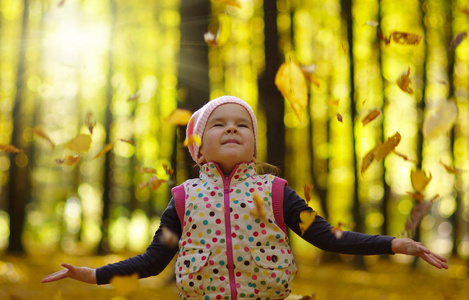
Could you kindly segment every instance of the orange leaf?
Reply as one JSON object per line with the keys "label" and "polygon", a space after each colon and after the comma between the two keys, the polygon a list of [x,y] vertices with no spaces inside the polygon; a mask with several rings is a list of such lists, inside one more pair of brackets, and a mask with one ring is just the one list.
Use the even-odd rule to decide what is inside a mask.
{"label": "orange leaf", "polygon": [[221,14],[223,15],[219,15],[219,27],[217,33],[215,34],[208,32],[204,34],[204,39],[207,44],[214,46],[221,46],[225,44],[228,40],[231,33],[231,20],[229,16],[225,15]]}
{"label": "orange leaf", "polygon": [[24,150],[15,147],[11,145],[1,145],[0,143],[0,150],[1,150],[12,153],[22,153],[23,151]]}
{"label": "orange leaf", "polygon": [[375,155],[375,159],[378,161],[382,161],[386,155],[387,155],[392,151],[395,149],[395,148],[399,143],[401,139],[401,135],[397,132],[392,136],[390,137],[382,144],[377,146]]}
{"label": "orange leaf", "polygon": [[282,64],[278,70],[275,77],[275,84],[283,96],[287,100],[300,121],[301,123],[302,119],[303,112],[307,106],[308,101],[307,88],[306,82],[302,72],[299,66],[295,62],[290,61]]}
{"label": "orange leaf", "polygon": [[396,82],[400,89],[405,92],[409,94],[411,94],[413,93],[413,89],[409,86],[411,82],[410,75],[410,67],[408,67],[408,69],[407,73],[404,72]]}
{"label": "orange leaf", "polygon": [[420,35],[409,33],[396,31],[391,34],[392,39],[395,43],[403,45],[418,45],[422,39],[422,36]]}
{"label": "orange leaf", "polygon": [[320,87],[320,83],[318,79],[313,76],[313,73],[315,69],[315,65],[301,65],[300,68],[304,76],[308,81],[312,83],[317,87],[319,88]]}
{"label": "orange leaf", "polygon": [[134,146],[137,146],[133,140],[120,139],[118,140],[132,145]]}
{"label": "orange leaf", "polygon": [[136,169],[139,173],[144,174],[156,174],[156,170],[153,168],[149,167],[145,167],[139,168],[141,167],[136,167]]}
{"label": "orange leaf", "polygon": [[160,179],[154,175],[152,175],[147,182],[142,183],[137,187],[140,189],[141,189],[145,187],[150,187],[153,191],[158,189],[163,183],[167,183],[168,181]]}
{"label": "orange leaf", "polygon": [[467,172],[467,170],[464,170],[456,168],[450,166],[445,164],[440,160],[440,164],[445,168],[448,173],[459,175],[465,172]]}
{"label": "orange leaf", "polygon": [[409,162],[417,163],[417,161],[407,158],[409,157],[405,155],[400,153],[395,150],[393,150],[393,153],[397,155],[406,161],[411,161]]}
{"label": "orange leaf", "polygon": [[363,118],[361,122],[362,122],[363,126],[367,125],[368,123],[372,121],[380,115],[380,111],[375,109],[369,112],[368,115]]}
{"label": "orange leaf", "polygon": [[256,192],[253,197],[253,203],[255,204],[255,208],[251,210],[250,214],[258,218],[265,218],[267,214],[267,212],[264,206],[264,202],[262,198]]}
{"label": "orange leaf", "polygon": [[64,144],[64,147],[77,152],[85,152],[89,151],[91,143],[91,137],[85,134],[81,134],[76,137],[68,142]]}
{"label": "orange leaf", "polygon": [[113,149],[113,144],[111,143],[107,144],[106,144],[103,149],[94,156],[93,159],[99,158],[100,157],[104,154],[108,152]]}
{"label": "orange leaf", "polygon": [[68,166],[76,164],[80,159],[81,158],[80,155],[72,155],[68,156],[63,159],[57,159],[55,160],[56,164],[61,164],[70,165]]}
{"label": "orange leaf", "polygon": [[458,8],[462,13],[468,15],[469,17],[469,8],[458,7]]}
{"label": "orange leaf", "polygon": [[327,100],[327,105],[329,105],[338,106],[340,101],[340,99],[335,99],[337,100],[332,99],[328,99],[330,100]]}
{"label": "orange leaf", "polygon": [[340,222],[337,225],[331,228],[331,232],[334,234],[337,239],[340,239],[343,235],[343,226],[346,227],[351,228],[355,227],[355,223],[351,224],[344,224]]}
{"label": "orange leaf", "polygon": [[172,177],[174,173],[174,170],[170,168],[167,164],[164,164],[162,165],[167,175],[170,175],[168,176]]}
{"label": "orange leaf", "polygon": [[417,169],[416,171],[412,170],[411,173],[411,183],[415,191],[419,192],[423,192],[430,181],[432,177],[431,173],[430,172],[428,177],[425,172],[423,170]]}
{"label": "orange leaf", "polygon": [[378,37],[380,41],[385,43],[385,45],[388,45],[390,43],[391,39],[391,37],[387,38],[384,35],[381,30],[381,29],[378,28],[377,35],[378,33]]}
{"label": "orange leaf", "polygon": [[300,221],[299,226],[301,231],[301,235],[305,234],[304,233],[313,223],[317,214],[315,211],[305,210],[300,212]]}
{"label": "orange leaf", "polygon": [[414,193],[410,192],[405,192],[409,195],[414,199],[419,202],[422,202],[424,199],[424,195],[419,192]]}
{"label": "orange leaf", "polygon": [[314,184],[305,184],[304,187],[304,194],[306,202],[307,204],[311,199],[311,191],[313,190],[314,186]]}
{"label": "orange leaf", "polygon": [[467,38],[467,34],[466,32],[462,32],[458,34],[453,38],[453,39],[449,45],[447,49],[448,51],[452,51],[453,50],[463,41],[466,36]]}
{"label": "orange leaf", "polygon": [[41,129],[36,127],[33,131],[35,135],[36,135],[41,138],[45,140],[51,145],[52,149],[55,149],[55,145],[54,143],[45,132]]}
{"label": "orange leaf", "polygon": [[177,125],[182,126],[187,125],[188,122],[192,114],[192,112],[188,110],[182,109],[175,109],[165,120],[166,122],[173,125]]}
{"label": "orange leaf", "polygon": [[195,135],[190,135],[186,138],[184,142],[184,146],[186,147],[192,144],[199,146],[201,145],[201,137],[197,134],[193,134]]}
{"label": "orange leaf", "polygon": [[88,111],[85,118],[85,124],[88,128],[91,135],[93,132],[93,130],[96,125],[96,120],[92,112],[90,111]]}
{"label": "orange leaf", "polygon": [[374,148],[368,152],[364,157],[362,160],[361,171],[361,173],[365,172],[368,167],[370,166],[374,159],[376,154],[376,148]]}

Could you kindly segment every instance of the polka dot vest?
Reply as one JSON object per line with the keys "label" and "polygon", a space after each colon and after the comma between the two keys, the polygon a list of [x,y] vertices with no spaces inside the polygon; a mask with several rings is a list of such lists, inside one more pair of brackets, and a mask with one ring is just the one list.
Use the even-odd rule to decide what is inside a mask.
{"label": "polka dot vest", "polygon": [[[176,207],[181,203],[178,213],[182,219],[182,234],[179,244],[179,252],[175,267],[177,285],[182,299],[284,299],[290,294],[291,282],[296,274],[296,267],[283,222],[283,214],[280,223],[274,212],[272,196],[273,188],[280,178],[270,175],[257,175],[254,164],[241,164],[226,178],[215,163],[207,163],[201,167],[199,178],[185,181],[180,187],[184,189],[184,199],[175,195]],[[283,198],[284,180],[280,190]]]}

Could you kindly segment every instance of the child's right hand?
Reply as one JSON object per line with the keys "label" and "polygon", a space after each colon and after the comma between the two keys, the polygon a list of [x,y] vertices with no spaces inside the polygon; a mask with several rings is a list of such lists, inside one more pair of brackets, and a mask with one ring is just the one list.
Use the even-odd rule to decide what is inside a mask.
{"label": "child's right hand", "polygon": [[66,268],[65,269],[51,274],[45,277],[41,281],[42,283],[46,283],[55,281],[60,280],[66,278],[70,278],[87,283],[93,284],[97,284],[96,275],[96,269],[92,269],[87,267],[76,267],[72,265],[64,263],[60,265]]}

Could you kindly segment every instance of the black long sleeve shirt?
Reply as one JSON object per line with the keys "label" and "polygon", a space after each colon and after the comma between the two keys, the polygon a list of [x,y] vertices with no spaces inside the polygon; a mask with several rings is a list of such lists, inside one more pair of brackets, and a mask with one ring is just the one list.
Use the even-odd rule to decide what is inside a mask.
{"label": "black long sleeve shirt", "polygon": [[[144,253],[116,263],[100,267],[96,271],[97,284],[107,284],[114,275],[127,275],[138,273],[141,278],[157,275],[167,266],[178,251],[178,246],[170,247],[161,242],[162,236],[162,227],[166,227],[176,234],[178,238],[182,235],[180,221],[176,211],[174,198],[172,198],[162,215],[159,229],[156,232],[151,243]],[[391,248],[391,242],[393,237],[377,235],[371,235],[355,232],[345,231],[340,239],[335,236],[331,230],[332,226],[320,216],[316,216],[314,223],[303,233],[302,238],[320,249],[327,251],[345,254],[367,255],[384,254],[393,254]],[[300,219],[300,212],[307,210],[313,211],[299,195],[287,185],[284,190],[284,201],[283,206],[284,222],[292,231],[301,236],[301,231],[299,227]]]}

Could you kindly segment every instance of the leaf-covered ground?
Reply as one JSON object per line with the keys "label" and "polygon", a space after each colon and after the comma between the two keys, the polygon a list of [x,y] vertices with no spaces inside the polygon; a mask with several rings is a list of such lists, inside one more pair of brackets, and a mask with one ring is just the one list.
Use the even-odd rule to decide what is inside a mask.
{"label": "leaf-covered ground", "polygon": [[[297,295],[309,295],[316,294],[316,300],[333,299],[417,299],[421,300],[440,299],[451,300],[468,299],[469,291],[469,284],[467,276],[467,261],[450,261],[450,270],[439,270],[420,264],[416,270],[412,271],[409,266],[389,260],[367,259],[367,271],[356,271],[350,264],[342,262],[315,264],[312,259],[302,259],[297,257],[299,272],[293,284],[293,293]],[[85,284],[68,279],[57,282],[46,284],[40,284],[41,278],[50,273],[59,270],[61,262],[68,262],[73,264],[94,267],[119,260],[125,257],[114,255],[103,257],[67,257],[60,255],[22,258],[7,256],[0,257],[0,299],[9,299],[13,300],[26,299],[82,300],[87,299],[130,299],[163,299],[167,300],[178,299],[177,292],[173,279],[172,268],[169,267],[159,276],[138,281],[140,286],[125,298],[121,297],[111,285],[99,286]]]}

